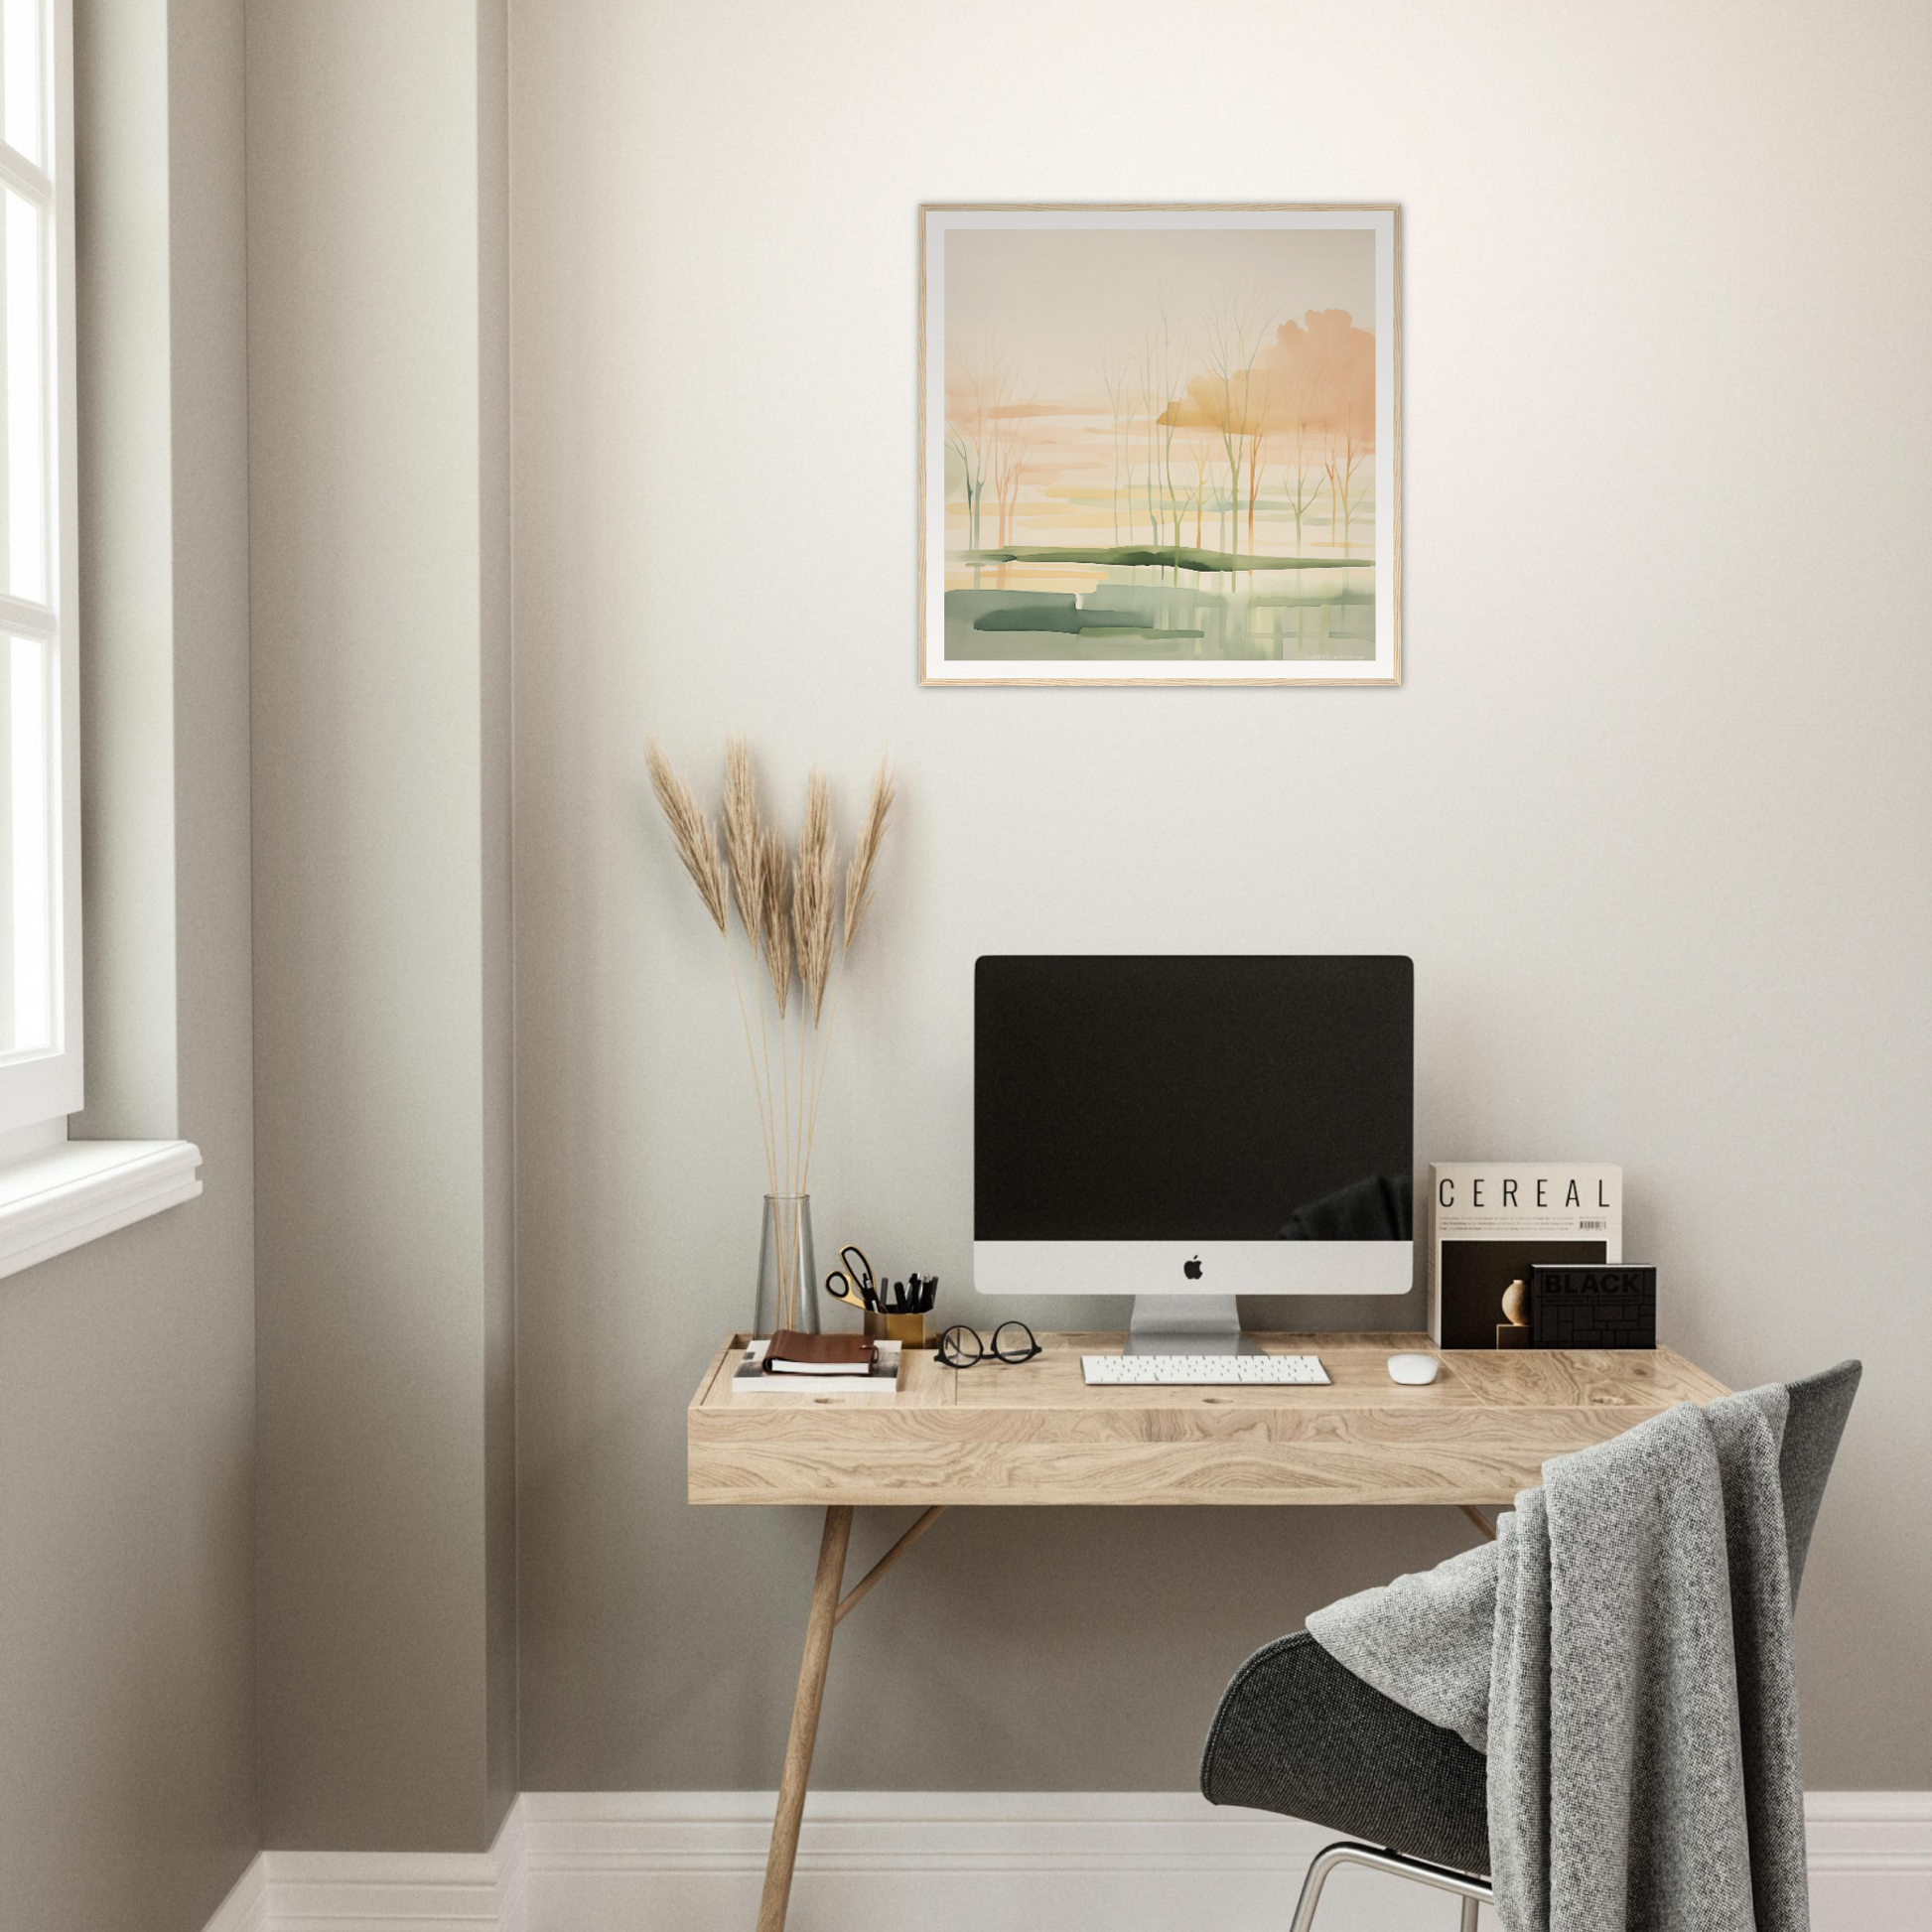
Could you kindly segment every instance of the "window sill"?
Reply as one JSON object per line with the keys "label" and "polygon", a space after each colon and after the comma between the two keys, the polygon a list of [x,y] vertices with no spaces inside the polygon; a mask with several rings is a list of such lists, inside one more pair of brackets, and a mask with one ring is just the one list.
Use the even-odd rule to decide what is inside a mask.
{"label": "window sill", "polygon": [[63,1143],[0,1167],[0,1277],[12,1274],[202,1194],[200,1149],[183,1141],[77,1141]]}

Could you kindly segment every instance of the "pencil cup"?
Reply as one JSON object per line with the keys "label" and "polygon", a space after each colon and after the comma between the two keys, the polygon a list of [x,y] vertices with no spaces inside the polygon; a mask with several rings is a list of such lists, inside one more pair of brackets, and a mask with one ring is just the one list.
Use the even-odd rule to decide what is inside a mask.
{"label": "pencil cup", "polygon": [[926,1325],[924,1313],[897,1314],[868,1311],[864,1316],[865,1334],[874,1339],[893,1339],[909,1348],[923,1348],[926,1344]]}

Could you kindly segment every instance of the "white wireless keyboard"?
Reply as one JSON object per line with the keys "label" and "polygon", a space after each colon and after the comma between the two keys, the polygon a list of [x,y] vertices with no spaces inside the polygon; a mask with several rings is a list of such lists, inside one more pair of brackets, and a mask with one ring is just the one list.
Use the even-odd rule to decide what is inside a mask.
{"label": "white wireless keyboard", "polygon": [[1326,1385],[1331,1380],[1317,1357],[1311,1355],[1087,1354],[1082,1356],[1084,1380],[1087,1385],[1229,1386],[1302,1384]]}

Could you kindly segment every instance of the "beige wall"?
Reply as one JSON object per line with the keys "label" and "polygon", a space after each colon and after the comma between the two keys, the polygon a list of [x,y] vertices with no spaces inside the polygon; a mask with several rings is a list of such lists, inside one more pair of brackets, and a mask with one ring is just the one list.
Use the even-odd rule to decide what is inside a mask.
{"label": "beige wall", "polygon": [[247,13],[249,378],[258,1202],[260,1700],[263,1839],[274,1848],[470,1849],[487,1844],[514,1792],[514,1650],[509,1172],[507,484],[502,320],[505,210],[501,1],[253,0]]}
{"label": "beige wall", "polygon": [[[708,770],[727,729],[749,730],[787,798],[817,757],[853,791],[890,745],[906,793],[862,982],[847,1005],[815,1177],[819,1236],[940,1274],[950,1314],[969,1314],[969,989],[975,954],[999,949],[1398,949],[1417,959],[1421,1155],[1611,1158],[1627,1170],[1630,1252],[1664,1266],[1666,1337],[1737,1384],[1863,1354],[1869,1375],[1808,1576],[1803,1637],[1808,1776],[1818,1786],[1932,1785],[1932,1680],[1926,1661],[1932,1330],[1919,1203],[1932,1179],[1927,629],[1928,252],[1915,212],[1932,189],[1922,118],[1932,18],[1901,0],[1762,12],[1724,0],[1654,8],[1131,4],[641,8],[617,0],[519,0],[513,24],[519,1334],[523,1783],[528,1787],[768,1786],[777,1764],[816,1528],[801,1513],[696,1512],[683,1505],[682,1407],[707,1352],[749,1312],[760,1182],[753,1114],[715,946],[651,817],[641,763],[646,731]],[[921,691],[914,686],[914,207],[920,199],[1398,199],[1405,208],[1405,687],[1393,692]],[[1173,1514],[978,1515],[948,1522],[842,1636],[819,1761],[827,1785],[1184,1787],[1217,1690],[1245,1652],[1330,1596],[1448,1554],[1466,1534],[1448,1513]]]}
{"label": "beige wall", "polygon": [[241,39],[236,0],[77,0],[81,562],[89,1132],[189,1136],[203,1149],[206,1192],[196,1200],[0,1282],[0,1925],[36,1932],[198,1932],[259,1844],[254,1782],[252,1535],[253,1366]]}

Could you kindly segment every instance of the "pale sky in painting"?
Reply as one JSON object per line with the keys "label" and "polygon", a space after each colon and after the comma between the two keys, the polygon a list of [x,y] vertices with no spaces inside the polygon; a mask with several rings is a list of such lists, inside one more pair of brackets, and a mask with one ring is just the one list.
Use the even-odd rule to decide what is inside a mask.
{"label": "pale sky in painting", "polygon": [[948,342],[966,341],[989,324],[997,328],[1047,398],[1089,398],[1099,393],[1101,355],[1129,346],[1148,307],[1165,285],[1183,331],[1223,285],[1239,293],[1266,291],[1271,323],[1301,318],[1307,310],[1345,309],[1360,329],[1374,328],[1374,235],[1369,229],[953,230],[946,237],[945,316]]}

